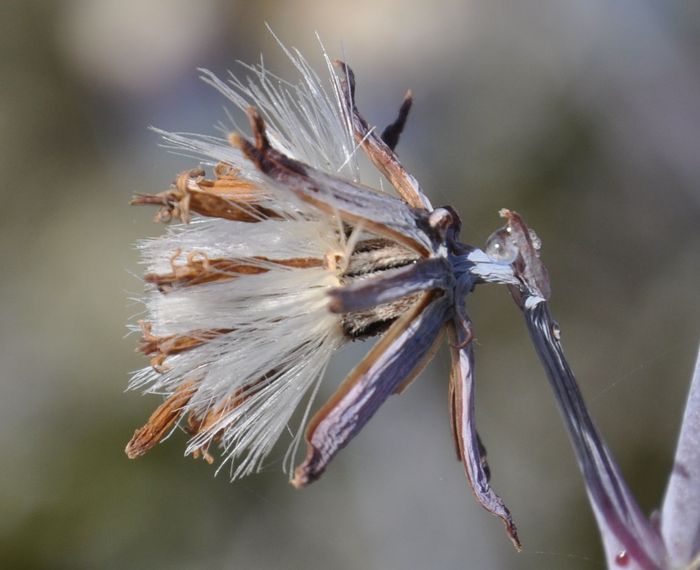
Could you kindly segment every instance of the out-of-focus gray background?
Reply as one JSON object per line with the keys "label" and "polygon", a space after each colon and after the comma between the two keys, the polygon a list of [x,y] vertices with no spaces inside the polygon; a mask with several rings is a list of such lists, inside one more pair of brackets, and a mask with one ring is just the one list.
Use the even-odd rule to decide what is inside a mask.
{"label": "out-of-focus gray background", "polygon": [[[221,73],[264,52],[267,65],[283,74],[289,70],[263,22],[318,63],[317,30],[331,54],[345,57],[357,72],[359,102],[370,122],[390,121],[406,87],[414,89],[415,107],[398,151],[436,204],[450,203],[462,213],[465,241],[480,244],[501,224],[496,213],[502,206],[518,210],[539,233],[553,283],[553,309],[564,331],[565,346],[594,416],[646,511],[660,505],[699,334],[700,96],[700,3],[644,0],[508,1],[473,0],[432,3],[410,0],[261,2],[160,0],[4,1],[0,10],[0,249],[2,256],[0,287],[0,567],[9,569],[450,568],[603,568],[597,533],[558,412],[517,311],[504,289],[479,289],[468,302],[478,333],[478,420],[491,460],[494,486],[512,510],[526,548],[516,555],[497,521],[475,505],[454,452],[447,417],[447,359],[444,351],[406,394],[391,399],[316,485],[296,492],[278,469],[282,448],[263,474],[231,484],[206,464],[183,458],[184,436],[177,434],[139,461],[127,461],[122,447],[159,401],[124,391],[130,371],[145,364],[124,324],[139,308],[128,299],[142,291],[134,241],[163,230],[151,222],[152,211],[127,206],[132,193],[160,191],[193,161],[164,152],[147,126],[212,133],[225,101],[197,79],[199,65]],[[367,347],[358,344],[335,358],[325,387],[327,395]]]}

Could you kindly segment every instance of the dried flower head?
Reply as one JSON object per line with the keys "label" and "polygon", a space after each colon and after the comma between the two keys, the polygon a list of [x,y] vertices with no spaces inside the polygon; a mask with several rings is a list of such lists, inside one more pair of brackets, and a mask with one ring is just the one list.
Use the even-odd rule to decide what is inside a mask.
{"label": "dried flower head", "polygon": [[[180,174],[170,189],[155,195],[137,196],[132,203],[158,206],[157,221],[173,222],[164,236],[140,242],[149,290],[139,350],[151,357],[150,366],[135,373],[129,387],[166,396],[163,402],[125,448],[129,457],[141,456],[178,426],[190,434],[187,453],[213,462],[212,444],[218,445],[234,479],[258,470],[285,429],[294,433],[285,464],[295,486],[304,486],[321,475],[337,452],[362,428],[388,396],[402,391],[431,359],[445,333],[449,336],[453,362],[450,384],[451,421],[459,455],[478,502],[502,519],[514,544],[520,548],[515,527],[503,502],[490,488],[485,451],[474,426],[472,327],[464,308],[465,296],[481,281],[518,284],[510,264],[458,241],[460,220],[451,207],[434,209],[414,178],[401,165],[394,151],[413,100],[408,92],[395,119],[380,135],[364,121],[354,104],[354,76],[349,67],[325,56],[330,78],[326,86],[299,53],[284,49],[300,76],[295,84],[281,79],[260,66],[247,66],[248,79],[222,81],[206,71],[203,78],[249,115],[253,141],[235,132],[225,139],[196,135],[161,133],[169,146],[198,155],[211,174],[199,167]],[[308,421],[312,401],[332,353],[345,342],[381,334],[381,338],[341,385],[333,397]],[[395,189],[399,197],[361,185],[356,154],[360,147]],[[293,470],[296,453],[304,435],[308,445],[305,460]],[[292,416],[305,399],[300,425],[291,427]]]}

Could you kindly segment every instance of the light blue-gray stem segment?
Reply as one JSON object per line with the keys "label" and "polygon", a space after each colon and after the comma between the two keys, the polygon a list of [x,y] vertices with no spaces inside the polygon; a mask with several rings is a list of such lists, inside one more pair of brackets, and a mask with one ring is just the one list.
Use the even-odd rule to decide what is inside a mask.
{"label": "light blue-gray stem segment", "polygon": [[665,542],[672,565],[679,568],[689,566],[691,562],[700,557],[700,350],[699,350],[688,397],[674,462],[661,513],[661,532]]}
{"label": "light blue-gray stem segment", "polygon": [[451,267],[444,258],[431,258],[421,260],[406,266],[385,271],[379,274],[359,280],[342,287],[334,289],[329,292],[331,299],[329,308],[332,312],[341,313],[370,309],[378,305],[395,301],[412,294],[433,289],[447,290],[453,286],[454,280]]}
{"label": "light blue-gray stem segment", "polygon": [[589,415],[576,381],[563,353],[558,337],[558,326],[552,318],[546,302],[542,301],[524,310],[527,326],[539,357],[544,366],[569,432],[604,544],[609,567],[614,568],[623,566],[627,569],[655,570],[666,566],[666,552],[660,535],[643,514],[623,479],[620,471]]}
{"label": "light blue-gray stem segment", "polygon": [[454,258],[453,264],[455,267],[456,272],[468,272],[474,280],[481,282],[502,284],[519,285],[521,284],[514,274],[513,267],[509,264],[496,262],[483,251],[477,248],[472,248],[468,254]]}

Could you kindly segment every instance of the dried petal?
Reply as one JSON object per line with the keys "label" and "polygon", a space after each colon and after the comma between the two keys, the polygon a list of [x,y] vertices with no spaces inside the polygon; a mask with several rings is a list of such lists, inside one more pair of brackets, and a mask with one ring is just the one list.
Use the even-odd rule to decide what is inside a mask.
{"label": "dried petal", "polygon": [[145,425],[137,429],[125,449],[127,456],[132,459],[142,456],[163,439],[183,413],[186,406],[196,391],[196,383],[188,382],[180,385],[172,395],[154,411]]}

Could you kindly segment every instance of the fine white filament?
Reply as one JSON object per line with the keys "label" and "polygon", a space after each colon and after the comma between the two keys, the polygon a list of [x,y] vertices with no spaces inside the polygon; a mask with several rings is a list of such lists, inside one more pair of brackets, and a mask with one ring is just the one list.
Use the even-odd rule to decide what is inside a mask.
{"label": "fine white filament", "polygon": [[[232,147],[224,138],[190,134],[161,132],[166,146],[198,156],[203,164],[227,163],[239,171],[238,176],[261,186],[265,196],[264,207],[276,214],[255,224],[193,215],[191,223],[170,225],[164,236],[142,241],[139,245],[146,273],[168,273],[192,255],[203,259],[232,258],[263,266],[267,272],[192,286],[176,287],[164,294],[153,288],[145,299],[145,318],[152,326],[152,335],[192,335],[192,331],[225,331],[189,350],[169,355],[162,369],[144,368],[134,374],[129,387],[169,396],[185,383],[195,383],[197,389],[183,409],[182,419],[190,414],[200,418],[235,398],[243,401],[221,415],[214,425],[190,438],[187,454],[207,448],[217,437],[233,479],[257,471],[291,421],[291,417],[307,394],[311,393],[301,423],[295,430],[284,468],[290,471],[314,394],[333,351],[345,342],[339,318],[328,310],[328,288],[340,285],[339,274],[350,247],[337,217],[323,213],[265,179],[237,148]],[[254,105],[265,120],[271,144],[289,156],[328,173],[357,181],[359,177],[351,126],[339,95],[339,81],[324,50],[330,77],[326,86],[300,54],[281,46],[298,74],[296,82],[285,81],[267,71],[263,64],[245,67],[249,76],[241,80],[232,75],[226,82],[205,70],[202,77],[242,110]],[[291,268],[259,259],[309,258],[341,261],[308,268]]]}

